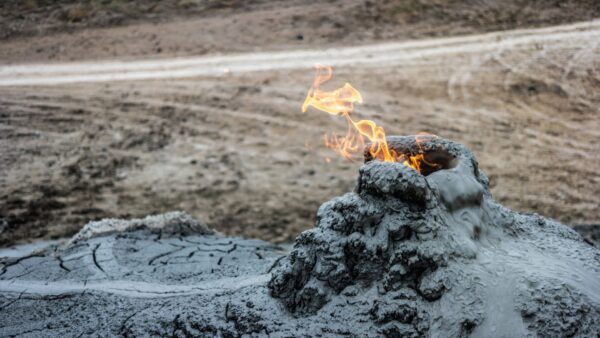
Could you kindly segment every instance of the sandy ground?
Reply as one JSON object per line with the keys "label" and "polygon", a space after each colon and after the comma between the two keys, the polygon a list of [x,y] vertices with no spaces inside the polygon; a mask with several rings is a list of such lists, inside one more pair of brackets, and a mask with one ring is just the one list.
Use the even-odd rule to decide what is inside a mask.
{"label": "sandy ground", "polygon": [[[277,241],[286,241],[313,224],[315,212],[321,202],[353,189],[359,163],[345,162],[322,145],[321,136],[328,131],[344,132],[343,122],[319,112],[298,113],[314,72],[305,63],[305,51],[289,51],[286,56],[287,67],[272,61],[270,69],[262,69],[253,54],[237,56],[235,72],[179,78],[161,78],[100,82],[92,78],[75,83],[11,84],[12,79],[41,78],[40,69],[51,72],[50,78],[60,78],[55,65],[32,65],[29,72],[13,65],[0,68],[0,81],[7,85],[0,88],[0,186],[0,207],[4,230],[0,235],[2,243],[40,237],[51,238],[72,234],[91,218],[140,216],[175,209],[183,209],[226,234],[241,234]],[[430,40],[416,47],[409,44],[364,46],[349,57],[347,48],[331,51],[323,59],[337,65],[331,87],[349,81],[362,92],[365,101],[357,115],[375,120],[391,134],[411,134],[423,130],[464,143],[476,152],[481,166],[490,176],[493,194],[499,202],[518,210],[537,212],[569,224],[600,222],[600,153],[600,94],[597,89],[600,84],[600,26],[599,22],[456,39]],[[89,69],[92,75],[111,71]],[[376,62],[361,60],[371,53]]]}

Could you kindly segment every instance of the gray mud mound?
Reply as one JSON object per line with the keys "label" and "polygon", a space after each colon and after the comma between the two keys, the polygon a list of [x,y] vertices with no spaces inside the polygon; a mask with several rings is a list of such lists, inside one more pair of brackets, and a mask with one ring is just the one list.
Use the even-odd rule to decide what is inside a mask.
{"label": "gray mud mound", "polygon": [[591,337],[600,333],[600,252],[584,242],[577,233],[565,226],[539,216],[515,213],[494,202],[489,191],[487,178],[480,170],[472,153],[461,145],[438,138],[430,138],[417,144],[412,137],[391,137],[390,147],[403,154],[424,153],[427,160],[421,174],[401,164],[373,161],[366,155],[367,162],[360,170],[357,191],[329,201],[320,208],[316,227],[300,235],[292,252],[280,262],[269,283],[273,296],[279,298],[289,311],[301,316],[317,316],[333,304],[353,304],[356,314],[364,314],[364,321],[373,327],[367,332],[395,336],[411,336],[458,337],[470,335],[483,337],[498,336]]}
{"label": "gray mud mound", "polygon": [[179,235],[181,236],[193,234],[202,235],[215,233],[206,225],[199,222],[186,213],[180,212],[170,212],[168,213],[148,216],[142,219],[133,219],[129,220],[117,219],[106,219],[86,224],[77,234],[73,236],[69,243],[70,245],[96,237],[145,229],[150,230],[152,233],[167,236]]}
{"label": "gray mud mound", "polygon": [[314,336],[467,337],[596,337],[600,331],[600,253],[568,227],[534,214],[518,214],[493,202],[486,177],[479,169],[473,154],[461,145],[435,137],[416,143],[414,137],[389,138],[392,149],[404,154],[426,154],[421,173],[400,164],[368,160],[360,169],[356,191],[334,199],[320,206],[316,227],[299,235],[290,254],[262,241],[226,237],[216,234],[186,232],[174,222],[168,236],[136,219],[134,226],[78,238],[65,247],[2,261],[0,276],[0,336],[144,336],[207,337],[271,336],[280,337]]}

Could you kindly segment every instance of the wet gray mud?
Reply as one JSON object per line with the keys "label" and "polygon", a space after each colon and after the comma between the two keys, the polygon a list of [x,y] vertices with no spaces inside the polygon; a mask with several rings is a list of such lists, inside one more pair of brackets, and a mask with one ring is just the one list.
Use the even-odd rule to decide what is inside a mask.
{"label": "wet gray mud", "polygon": [[403,165],[369,160],[360,168],[356,190],[320,206],[315,227],[300,234],[290,252],[259,240],[224,237],[180,213],[129,222],[112,220],[89,225],[69,243],[25,256],[0,260],[0,336],[122,336],[227,337],[252,336],[296,337],[300,336],[481,337],[594,337],[600,332],[600,252],[568,227],[535,214],[518,214],[494,202],[488,188],[488,181],[471,152],[461,145],[439,138],[428,138],[417,143],[414,137],[389,137],[390,147],[403,154],[425,153],[423,174]]}

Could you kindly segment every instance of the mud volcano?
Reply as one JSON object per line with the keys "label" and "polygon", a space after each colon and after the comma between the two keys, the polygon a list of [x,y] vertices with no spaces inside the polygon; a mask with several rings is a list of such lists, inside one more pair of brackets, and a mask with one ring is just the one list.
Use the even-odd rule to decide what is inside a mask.
{"label": "mud volcano", "polygon": [[417,144],[414,137],[389,137],[390,148],[404,154],[424,153],[426,162],[420,173],[401,164],[375,161],[366,156],[366,163],[361,167],[355,191],[325,203],[319,208],[316,226],[298,236],[290,253],[262,241],[226,237],[213,233],[182,214],[132,221],[106,221],[89,226],[67,246],[51,248],[22,258],[5,259],[0,274],[0,336],[22,335],[163,336],[259,336],[294,337],[298,336],[487,337],[593,337],[600,333],[600,253],[568,227],[535,214],[519,214],[493,202],[486,178],[469,149],[448,140],[433,138]]}

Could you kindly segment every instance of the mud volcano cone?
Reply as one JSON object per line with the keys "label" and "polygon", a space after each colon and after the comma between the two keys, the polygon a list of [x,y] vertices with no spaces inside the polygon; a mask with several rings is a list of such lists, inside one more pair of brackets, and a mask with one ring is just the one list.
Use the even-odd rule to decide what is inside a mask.
{"label": "mud volcano cone", "polygon": [[582,242],[581,237],[568,227],[534,214],[520,214],[504,208],[492,199],[487,179],[472,153],[462,145],[438,137],[415,143],[415,137],[388,137],[390,148],[401,154],[424,154],[427,164],[422,174],[402,164],[375,161],[365,154],[366,163],[360,168],[356,191],[329,201],[320,207],[315,228],[304,232],[297,238],[292,252],[278,264],[268,285],[273,296],[279,299],[289,311],[299,316],[346,316],[352,332],[363,332],[362,325],[372,326],[371,332],[391,336],[495,336],[518,337],[530,335],[549,337],[577,336],[590,337],[600,333],[600,256],[598,251]]}

